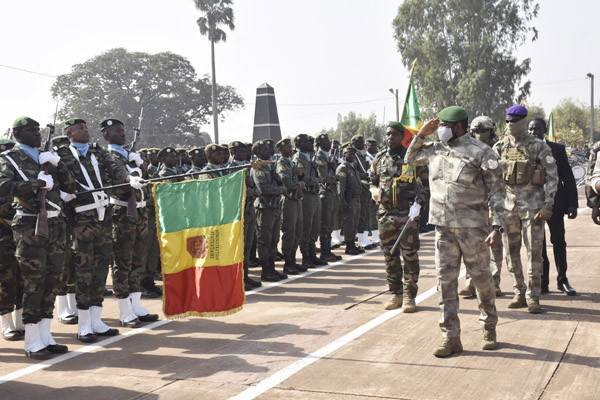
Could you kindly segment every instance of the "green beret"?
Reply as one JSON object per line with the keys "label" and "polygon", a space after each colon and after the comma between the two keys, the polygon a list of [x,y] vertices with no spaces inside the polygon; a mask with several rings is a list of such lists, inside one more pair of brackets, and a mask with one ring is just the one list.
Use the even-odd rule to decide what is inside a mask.
{"label": "green beret", "polygon": [[163,157],[170,153],[176,153],[176,152],[175,148],[168,146],[159,151],[158,154],[159,157]]}
{"label": "green beret", "polygon": [[210,144],[205,147],[205,152],[210,152],[227,150],[224,146],[217,144],[213,144],[215,143],[211,144]]}
{"label": "green beret", "polygon": [[405,131],[405,128],[403,124],[401,122],[395,121],[390,121],[387,126],[388,127],[390,127],[402,133],[406,132]]}
{"label": "green beret", "polygon": [[255,154],[257,153],[261,145],[267,144],[267,145],[269,144],[267,140],[260,140],[253,144],[252,149],[252,153]]}
{"label": "green beret", "polygon": [[193,148],[188,151],[188,155],[191,157],[193,157],[195,155],[202,153],[204,153],[204,149],[199,147],[195,147],[197,148]]}
{"label": "green beret", "polygon": [[291,139],[287,138],[283,138],[285,139],[282,139],[276,143],[276,147],[279,149],[285,145],[290,144],[291,144]]}
{"label": "green beret", "polygon": [[351,143],[354,143],[360,140],[361,139],[363,139],[363,136],[358,134],[353,136],[352,137],[350,140]]}
{"label": "green beret", "polygon": [[104,120],[100,123],[101,131],[101,132],[105,132],[105,130],[114,125],[119,124],[124,125],[122,122],[116,119],[112,118]]}
{"label": "green beret", "polygon": [[64,127],[65,129],[73,125],[79,124],[81,123],[86,124],[86,121],[82,119],[78,118],[74,118],[64,122]]}
{"label": "green beret", "polygon": [[230,149],[243,148],[244,148],[245,150],[246,146],[243,142],[239,141],[234,141],[228,144]]}
{"label": "green beret", "polygon": [[440,111],[438,115],[439,119],[446,122],[457,122],[465,120],[467,117],[467,113],[465,109],[461,107],[457,106],[450,106]]}
{"label": "green beret", "polygon": [[303,133],[301,134],[299,134],[294,137],[294,142],[295,144],[299,142],[299,141],[304,139],[307,140],[308,140],[308,135]]}
{"label": "green beret", "polygon": [[51,145],[53,146],[57,146],[68,145],[70,142],[68,137],[64,135],[59,135],[61,136],[56,136],[52,138],[51,139]]}
{"label": "green beret", "polygon": [[29,126],[39,126],[40,124],[36,121],[28,117],[21,117],[17,119],[16,119],[13,124],[13,129],[20,129]]}
{"label": "green beret", "polygon": [[[370,137],[368,138],[367,138],[366,142],[369,143],[378,143],[378,142],[374,137]],[[396,129],[395,127],[394,129]]]}
{"label": "green beret", "polygon": [[16,143],[16,142],[6,139],[0,139],[0,151],[4,152],[5,151],[11,149]]}

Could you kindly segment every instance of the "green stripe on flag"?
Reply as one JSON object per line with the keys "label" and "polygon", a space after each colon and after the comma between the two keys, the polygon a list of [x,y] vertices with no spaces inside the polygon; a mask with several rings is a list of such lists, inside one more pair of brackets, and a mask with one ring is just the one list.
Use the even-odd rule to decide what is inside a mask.
{"label": "green stripe on flag", "polygon": [[157,184],[154,189],[155,193],[159,231],[163,233],[175,232],[192,228],[199,228],[227,224],[240,220],[242,208],[245,182],[244,171],[242,170],[220,178],[203,181],[196,180],[174,183]]}
{"label": "green stripe on flag", "polygon": [[421,117],[416,92],[411,78],[409,89],[405,101],[404,111],[402,116],[401,123],[405,126],[417,128]]}

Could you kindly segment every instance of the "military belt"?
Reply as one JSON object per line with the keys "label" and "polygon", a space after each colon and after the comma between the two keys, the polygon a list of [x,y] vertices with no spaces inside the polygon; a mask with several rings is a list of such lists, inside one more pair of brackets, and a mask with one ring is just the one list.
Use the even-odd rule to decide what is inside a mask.
{"label": "military belt", "polygon": [[[36,217],[39,215],[37,214],[26,213],[19,209],[20,210],[16,210],[16,214],[17,216],[28,217]],[[54,218],[59,216],[60,215],[60,211],[56,210],[50,210],[48,211],[47,212],[47,217],[50,218]]]}
{"label": "military belt", "polygon": [[[128,206],[128,202],[126,201],[119,200],[111,197],[110,200],[110,204],[126,207]],[[146,201],[139,201],[141,202],[136,202],[136,208],[141,208],[146,207]]]}
{"label": "military belt", "polygon": [[108,205],[108,200],[101,200],[97,202],[99,203],[92,203],[87,205],[76,207],[74,209],[75,213],[79,213],[99,208]]}

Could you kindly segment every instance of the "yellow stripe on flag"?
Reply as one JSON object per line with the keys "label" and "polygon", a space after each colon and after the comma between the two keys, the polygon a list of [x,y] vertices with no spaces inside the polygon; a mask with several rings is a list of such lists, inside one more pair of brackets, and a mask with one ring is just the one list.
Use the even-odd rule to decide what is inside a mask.
{"label": "yellow stripe on flag", "polygon": [[164,274],[173,274],[194,267],[214,267],[231,265],[236,263],[243,262],[243,221],[236,221],[228,224],[199,228],[195,228],[169,233],[159,233],[158,237],[161,248],[162,269]]}

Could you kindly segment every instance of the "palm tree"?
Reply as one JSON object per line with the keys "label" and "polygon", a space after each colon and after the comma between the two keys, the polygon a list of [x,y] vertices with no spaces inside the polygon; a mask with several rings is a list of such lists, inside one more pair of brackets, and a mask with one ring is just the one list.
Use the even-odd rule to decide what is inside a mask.
{"label": "palm tree", "polygon": [[226,42],[226,32],[218,26],[225,25],[231,30],[235,29],[233,11],[231,7],[233,0],[194,0],[195,7],[204,14],[197,20],[201,35],[207,36],[211,43],[212,84],[212,106],[215,143],[219,143],[218,132],[218,118],[217,95],[215,68],[215,59],[214,44],[221,41]]}

